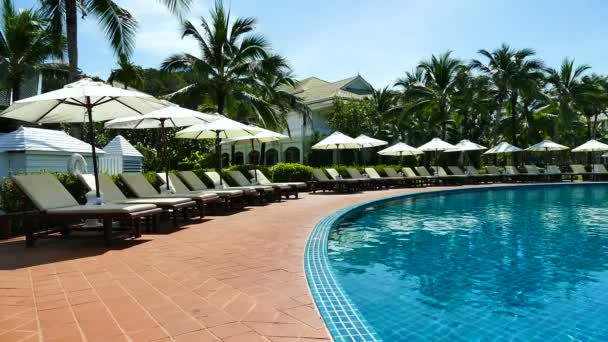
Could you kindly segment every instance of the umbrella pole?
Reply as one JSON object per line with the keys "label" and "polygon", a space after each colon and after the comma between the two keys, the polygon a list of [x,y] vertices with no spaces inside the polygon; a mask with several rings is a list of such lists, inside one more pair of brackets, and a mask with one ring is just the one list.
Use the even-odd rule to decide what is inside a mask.
{"label": "umbrella pole", "polygon": [[403,151],[399,151],[400,157],[400,166],[403,167]]}
{"label": "umbrella pole", "polygon": [[91,145],[94,173],[95,178],[96,198],[100,198],[99,178],[98,177],[98,166],[96,153],[94,129],[92,117],[92,110],[93,106],[91,103],[90,97],[86,95],[86,101],[85,105],[87,112],[89,123],[89,141]]}
{"label": "umbrella pole", "polygon": [[165,162],[165,180],[167,192],[170,190],[169,177],[170,161],[168,157],[168,153],[165,142],[165,127],[164,125],[165,119],[160,119],[160,125],[161,123],[160,132],[161,136],[160,137],[161,144],[161,148]]}
{"label": "umbrella pole", "polygon": [[220,178],[220,185],[223,185],[222,175],[221,168],[222,170],[221,163],[221,149],[220,144],[221,140],[220,135],[220,131],[216,131],[215,147],[216,161],[216,171],[218,174]]}
{"label": "umbrella pole", "polygon": [[254,167],[254,171],[256,185],[258,183],[257,174],[257,163],[255,162],[254,155],[255,150],[254,145],[254,139],[251,139],[251,147],[252,151],[251,152],[252,160]]}

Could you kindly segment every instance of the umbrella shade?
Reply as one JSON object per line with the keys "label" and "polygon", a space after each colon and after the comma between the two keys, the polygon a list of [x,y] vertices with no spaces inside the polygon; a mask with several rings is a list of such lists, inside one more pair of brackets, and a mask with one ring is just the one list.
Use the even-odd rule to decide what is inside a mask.
{"label": "umbrella shade", "polygon": [[167,155],[165,143],[166,139],[165,128],[172,128],[181,127],[210,122],[220,118],[219,114],[207,114],[181,107],[167,101],[161,101],[168,106],[166,107],[143,115],[119,118],[109,121],[104,124],[104,128],[121,129],[147,129],[158,128],[161,130],[160,139],[160,150],[165,160],[165,182],[167,191],[170,190],[169,174],[170,166],[170,161]]}
{"label": "umbrella shade", "polygon": [[433,138],[432,140],[421,146],[418,149],[425,152],[438,151],[442,151],[455,148],[455,146],[444,141],[438,138]]}
{"label": "umbrella shade", "polygon": [[210,122],[218,119],[222,116],[218,114],[209,114],[203,113],[178,106],[167,101],[162,101],[167,107],[142,115],[137,116],[125,117],[114,119],[105,123],[104,128],[121,129],[140,129],[161,128],[162,125],[165,128],[170,128],[183,127]]}
{"label": "umbrella shade", "polygon": [[459,152],[476,151],[485,150],[488,148],[487,147],[474,143],[466,139],[464,139],[455,145],[455,148],[446,150],[443,152]]}
{"label": "umbrella shade", "polygon": [[287,135],[282,134],[265,129],[258,127],[255,128],[261,131],[251,136],[245,136],[232,138],[223,140],[221,144],[248,144],[254,141],[261,143],[277,141],[289,138]]}
{"label": "umbrella shade", "polygon": [[378,152],[378,154],[388,156],[404,156],[424,154],[424,152],[416,148],[401,142]]}
{"label": "umbrella shade", "polygon": [[381,140],[369,137],[365,135],[361,134],[356,138],[355,139],[357,142],[361,144],[361,148],[368,148],[386,145],[388,145],[388,142]]}
{"label": "umbrella shade", "polygon": [[544,140],[540,142],[527,148],[526,147],[526,151],[536,151],[541,152],[552,151],[556,151],[569,149],[569,147],[562,145],[556,143],[549,140]]}
{"label": "umbrella shade", "polygon": [[312,149],[321,150],[347,149],[357,149],[362,147],[360,143],[356,140],[338,131],[336,131],[329,136],[312,146]]}
{"label": "umbrella shade", "polygon": [[483,154],[491,154],[510,153],[523,151],[521,148],[517,147],[506,142],[501,142],[490,149]]}
{"label": "umbrella shade", "polygon": [[209,123],[194,125],[175,133],[177,138],[194,139],[215,139],[216,167],[216,171],[220,176],[220,184],[222,184],[221,169],[221,149],[220,144],[222,139],[245,137],[252,137],[261,132],[260,128],[253,126],[249,126],[222,116],[220,118]]}
{"label": "umbrella shade", "polygon": [[91,144],[96,188],[96,197],[100,198],[98,174],[98,166],[95,147],[95,140],[93,122],[100,122],[122,117],[145,114],[167,106],[152,96],[144,93],[113,87],[101,82],[96,82],[89,79],[84,79],[68,84],[63,88],[21,100],[15,102],[0,115],[2,117],[42,124],[47,123],[62,123],[89,122],[89,143]]}
{"label": "umbrella shade", "polygon": [[571,150],[571,152],[587,152],[604,151],[608,151],[608,144],[605,144],[600,142],[596,140],[590,140],[585,143]]}

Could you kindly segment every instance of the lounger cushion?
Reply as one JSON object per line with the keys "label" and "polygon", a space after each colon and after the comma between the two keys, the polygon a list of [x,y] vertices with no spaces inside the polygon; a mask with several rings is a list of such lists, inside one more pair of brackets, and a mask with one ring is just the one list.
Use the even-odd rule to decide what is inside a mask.
{"label": "lounger cushion", "polygon": [[153,204],[135,204],[131,205],[127,204],[119,204],[109,203],[104,205],[84,206],[77,206],[61,208],[50,209],[45,212],[48,214],[66,214],[70,215],[75,214],[87,215],[104,214],[128,214],[142,211],[151,210],[157,207]]}
{"label": "lounger cushion", "polygon": [[183,171],[179,172],[179,174],[182,179],[191,190],[198,191],[209,190],[205,184],[194,172],[190,171]]}
{"label": "lounger cushion", "polygon": [[56,208],[71,207],[75,207],[79,205],[77,201],[63,186],[55,176],[48,174],[35,174],[33,175],[13,176],[12,179],[15,183],[33,203],[38,210],[45,211]]}
{"label": "lounger cushion", "polygon": [[257,174],[257,179],[259,184],[264,185],[288,185],[292,187],[300,188],[304,188],[307,186],[306,183],[302,182],[280,182],[276,183],[274,182],[270,182],[266,176],[265,177],[264,173],[259,170],[249,170],[249,172],[254,178]]}
{"label": "lounger cushion", "polygon": [[[127,198],[116,185],[112,181],[107,175],[103,174],[98,175],[100,190],[103,195],[104,200],[108,202],[114,202],[127,200]],[[91,191],[95,191],[95,178],[93,174],[81,174],[77,176],[81,182]]]}
{"label": "lounger cushion", "polygon": [[[177,175],[170,173],[169,176],[170,187],[175,191],[177,195],[183,194],[186,195],[211,194],[216,194],[221,197],[235,197],[242,196],[243,192],[240,190],[189,190],[186,186]],[[165,183],[165,173],[158,173],[158,175],[161,180],[164,185]]]}
{"label": "lounger cushion", "polygon": [[392,168],[384,168],[385,173],[390,177],[399,177],[399,174]]}
{"label": "lounger cushion", "polygon": [[331,181],[324,172],[320,169],[313,169],[312,172],[314,178],[318,181]]}

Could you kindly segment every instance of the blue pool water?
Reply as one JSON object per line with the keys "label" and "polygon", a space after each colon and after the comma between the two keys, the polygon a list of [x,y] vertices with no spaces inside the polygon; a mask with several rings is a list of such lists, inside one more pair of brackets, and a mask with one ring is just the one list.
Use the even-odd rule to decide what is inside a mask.
{"label": "blue pool water", "polygon": [[573,185],[456,193],[387,202],[355,211],[337,222],[330,233],[328,253],[330,267],[337,281],[363,317],[384,341],[547,341],[608,341],[608,185]]}

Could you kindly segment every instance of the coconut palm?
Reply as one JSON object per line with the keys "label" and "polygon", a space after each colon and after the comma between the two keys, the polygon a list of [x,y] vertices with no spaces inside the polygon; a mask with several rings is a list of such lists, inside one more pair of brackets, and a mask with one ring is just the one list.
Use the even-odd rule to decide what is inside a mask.
{"label": "coconut palm", "polygon": [[[473,60],[470,66],[481,71],[491,78],[496,89],[496,99],[497,107],[494,118],[494,143],[498,142],[498,129],[503,116],[503,109],[508,109],[511,123],[511,138],[513,144],[517,145],[517,139],[519,120],[518,103],[521,92],[526,91],[537,86],[542,81],[544,76],[543,71],[544,65],[541,60],[532,58],[535,54],[534,50],[530,49],[524,49],[518,50],[512,49],[508,44],[503,44],[501,47],[490,52],[487,50],[479,50],[478,53],[487,58],[487,65],[477,60]],[[508,103],[507,108],[503,104]]]}
{"label": "coconut palm", "polygon": [[[84,18],[90,14],[96,18],[116,54],[130,56],[134,48],[137,21],[127,10],[120,6],[118,2],[111,0],[40,0],[46,16],[50,18],[54,32],[61,35],[65,33],[67,40],[67,46],[71,80],[75,80],[78,76],[78,14]],[[171,12],[179,15],[189,8],[193,0],[157,0],[168,8]]]}
{"label": "coconut palm", "polygon": [[176,54],[169,57],[161,64],[161,70],[167,72],[185,71],[195,74],[195,81],[177,92],[166,96],[170,99],[191,106],[203,107],[211,102],[217,112],[239,119],[244,119],[244,116],[253,116],[256,121],[267,127],[280,127],[285,121],[280,111],[273,109],[272,96],[267,96],[272,86],[264,83],[264,78],[268,79],[268,75],[277,74],[286,69],[284,61],[280,56],[271,54],[269,44],[263,36],[252,33],[256,22],[255,18],[237,18],[233,20],[221,1],[217,1],[211,10],[209,20],[202,18],[200,31],[191,21],[185,21],[182,25],[182,36],[194,39],[201,50],[200,57],[188,53]]}
{"label": "coconut palm", "polygon": [[423,61],[417,66],[422,72],[423,78],[423,82],[418,82],[411,85],[408,90],[416,99],[412,106],[426,108],[431,116],[431,121],[440,123],[442,139],[445,139],[447,134],[447,125],[451,118],[453,101],[453,96],[456,90],[455,83],[458,73],[464,67],[460,60],[451,57],[451,50],[438,56],[432,55],[430,60]]}
{"label": "coconut palm", "polygon": [[39,9],[33,9],[17,10],[11,0],[2,0],[0,9],[2,14],[0,21],[0,66],[3,70],[0,80],[6,89],[12,89],[13,99],[19,99],[21,84],[26,78],[31,77],[40,72],[60,70],[61,65],[45,63],[51,58],[61,58],[63,50],[63,42],[61,38],[54,35],[48,28],[48,23]]}
{"label": "coconut palm", "polygon": [[587,133],[587,139],[597,139],[598,123],[598,118],[601,113],[605,113],[608,107],[608,77],[595,74],[583,76],[581,82],[583,87],[588,95],[583,98],[579,103],[582,115],[585,117]]}
{"label": "coconut palm", "polygon": [[118,64],[119,68],[112,70],[112,71],[107,81],[113,85],[114,85],[115,81],[121,83],[126,90],[129,87],[136,88],[134,89],[142,90],[144,86],[144,81],[143,72],[142,68],[130,62],[129,58],[123,54],[119,56]]}

